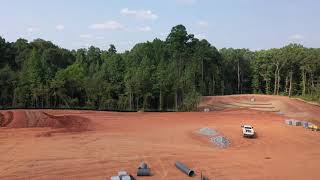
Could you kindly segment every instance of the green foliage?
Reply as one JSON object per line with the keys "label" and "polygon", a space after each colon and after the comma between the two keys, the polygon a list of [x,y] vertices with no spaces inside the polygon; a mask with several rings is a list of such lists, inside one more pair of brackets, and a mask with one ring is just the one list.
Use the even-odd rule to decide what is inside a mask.
{"label": "green foliage", "polygon": [[320,102],[320,48],[306,48],[298,44],[290,44],[281,48],[256,51],[251,51],[247,49],[241,49],[225,48],[218,50],[206,40],[200,40],[189,34],[183,25],[174,26],[165,41],[158,39],[148,42],[136,44],[131,50],[119,54],[113,44],[106,51],[93,46],[87,49],[69,50],[58,47],[51,42],[40,39],[29,42],[23,39],[19,39],[15,42],[11,43],[0,37],[0,108],[83,108],[109,110],[137,111],[142,109],[164,111],[168,110],[183,111],[190,111],[196,109],[201,96],[209,96],[229,94],[256,93],[294,96],[298,96]]}
{"label": "green foliage", "polygon": [[197,107],[200,101],[201,94],[197,92],[194,90],[190,92],[186,95],[186,96],[184,101],[182,105],[182,110],[185,111],[191,111],[196,110]]}

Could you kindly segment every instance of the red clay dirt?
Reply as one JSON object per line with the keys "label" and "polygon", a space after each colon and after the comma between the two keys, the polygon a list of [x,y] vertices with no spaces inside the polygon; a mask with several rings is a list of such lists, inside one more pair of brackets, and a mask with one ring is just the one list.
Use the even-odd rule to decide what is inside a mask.
{"label": "red clay dirt", "polygon": [[[0,128],[0,179],[9,180],[32,179],[37,180],[50,179],[87,179],[91,180],[108,179],[119,171],[124,170],[134,175],[141,161],[145,161],[152,168],[153,176],[141,178],[134,176],[138,179],[173,180],[200,179],[200,170],[204,170],[211,179],[228,180],[236,179],[255,180],[265,179],[270,180],[281,180],[285,179],[296,180],[306,179],[311,180],[318,180],[318,169],[320,161],[320,133],[307,130],[301,127],[288,126],[283,122],[287,117],[271,112],[267,112],[244,109],[229,109],[220,111],[208,112],[150,113],[143,112],[128,113],[89,111],[55,110],[31,110],[33,112],[42,114],[50,120],[65,117],[82,118],[89,121],[90,130],[78,132],[68,131],[57,133],[50,137],[37,137],[38,134],[52,131],[51,122],[49,127],[18,128]],[[232,141],[230,147],[223,149],[218,148],[211,144],[207,138],[199,135],[196,131],[204,127],[213,128]],[[245,123],[252,124],[259,135],[257,139],[246,139],[242,137],[240,125]],[[177,159],[196,171],[197,177],[189,178],[174,167],[174,163]],[[15,117],[24,117],[29,110],[12,110],[13,116],[7,111],[1,111],[1,122],[5,119],[12,117],[11,123],[16,121]],[[320,112],[320,107],[316,107],[311,110]],[[306,104],[300,104],[304,107],[298,107],[308,109]]]}
{"label": "red clay dirt", "polygon": [[80,116],[68,115],[57,116],[51,115],[45,112],[36,110],[15,110],[13,111],[4,111],[2,114],[0,111],[0,127],[11,128],[26,128],[47,127],[51,127],[51,128],[74,132],[85,131],[89,129],[90,119],[86,118]]}
{"label": "red clay dirt", "polygon": [[[203,108],[212,105],[216,104],[233,103],[240,103],[261,104],[259,103],[265,104],[269,104],[274,107],[274,109],[286,116],[286,117],[295,118],[302,120],[310,121],[316,124],[320,124],[320,106],[315,105],[306,103],[297,99],[293,99],[286,96],[261,95],[255,95],[249,94],[247,95],[241,95],[219,96],[214,97],[208,96],[203,97],[201,102],[199,106]],[[255,102],[250,102],[251,97],[255,99]]]}

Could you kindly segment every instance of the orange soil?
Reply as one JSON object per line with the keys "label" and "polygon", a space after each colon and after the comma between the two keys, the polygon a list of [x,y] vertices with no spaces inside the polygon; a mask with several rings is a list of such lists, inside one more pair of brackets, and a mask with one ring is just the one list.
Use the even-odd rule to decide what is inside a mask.
{"label": "orange soil", "polygon": [[[280,116],[275,113],[250,110],[245,109],[235,110],[226,110],[206,113],[202,112],[160,113],[129,113],[61,110],[48,110],[40,111],[32,110],[32,112],[43,112],[54,119],[58,117],[77,117],[89,120],[90,131],[56,133],[50,137],[37,137],[38,134],[52,131],[52,127],[36,128],[0,128],[0,180],[32,179],[36,180],[51,179],[87,179],[91,180],[108,179],[120,170],[125,170],[134,175],[140,162],[145,160],[151,167],[154,175],[150,177],[136,178],[141,179],[185,180],[189,178],[174,167],[174,162],[178,160],[184,163],[196,171],[197,175],[194,179],[200,179],[200,171],[204,170],[211,179],[228,180],[236,179],[257,180],[265,179],[272,180],[281,180],[285,179],[296,180],[306,179],[311,180],[318,179],[318,168],[320,161],[320,133],[307,130],[303,128],[285,125],[283,121],[286,117]],[[228,149],[220,149],[211,144],[207,138],[199,135],[195,132],[202,127],[209,127],[216,130],[228,138],[232,142]],[[257,139],[246,139],[241,136],[240,125],[245,123],[252,124],[259,135]],[[12,111],[14,123],[16,116],[21,116],[30,111],[22,110]],[[0,119],[11,118],[10,114],[5,111],[0,111],[4,115],[0,115]]]}
{"label": "orange soil", "polygon": [[292,118],[296,118],[300,120],[304,120],[314,122],[312,123],[319,124],[320,126],[320,107],[316,105],[309,104],[299,100],[290,98],[285,96],[262,95],[232,95],[228,96],[217,96],[213,97],[211,96],[203,97],[201,104],[200,102],[200,107],[205,107],[211,104],[220,103],[244,102],[249,102],[252,97],[256,98],[254,103],[269,103],[281,112],[286,116]]}
{"label": "orange soil", "polygon": [[65,132],[63,131],[70,132],[68,131],[74,132],[85,131],[89,129],[90,119],[79,116],[66,115],[60,116],[54,116],[42,111],[34,110],[27,110],[29,111],[21,110],[16,110],[14,111],[8,111],[0,112],[0,127],[11,128],[26,128],[45,127],[49,127],[54,128],[59,130],[47,132],[43,135],[50,135],[47,133],[58,132]]}

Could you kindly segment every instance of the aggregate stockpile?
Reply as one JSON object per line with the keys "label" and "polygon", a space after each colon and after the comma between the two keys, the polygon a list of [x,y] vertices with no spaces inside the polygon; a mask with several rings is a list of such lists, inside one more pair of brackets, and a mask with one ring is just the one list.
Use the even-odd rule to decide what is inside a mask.
{"label": "aggregate stockpile", "polygon": [[230,145],[230,141],[224,136],[220,135],[216,130],[206,127],[204,128],[202,128],[197,132],[202,135],[207,136],[209,137],[211,142],[218,147],[222,148],[226,148]]}
{"label": "aggregate stockpile", "polygon": [[0,127],[13,128],[28,128],[45,127],[58,128],[62,128],[68,131],[72,131],[77,132],[89,130],[88,129],[90,123],[90,120],[86,118],[78,116],[67,115],[65,116],[54,116],[47,113],[40,111],[18,110],[14,110],[12,111],[4,111],[0,112]]}

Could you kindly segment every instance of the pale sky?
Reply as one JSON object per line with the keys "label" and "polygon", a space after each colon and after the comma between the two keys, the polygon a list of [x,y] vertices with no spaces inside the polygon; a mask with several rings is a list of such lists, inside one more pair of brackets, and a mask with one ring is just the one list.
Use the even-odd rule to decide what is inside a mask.
{"label": "pale sky", "polygon": [[1,0],[0,5],[0,36],[9,41],[14,41],[18,38],[24,38],[30,40],[41,38],[49,40],[63,48],[75,49],[92,45],[105,49],[113,43],[119,51],[130,50],[134,44],[140,42],[151,41],[156,37],[164,39],[172,27],[179,24],[185,25],[189,33],[195,34],[199,39],[204,38],[218,48],[228,47],[241,48],[248,48],[253,50],[280,47],[291,42],[297,42],[309,47],[320,47],[320,24],[318,20],[320,16],[320,1],[313,0],[187,0],[61,0]]}

